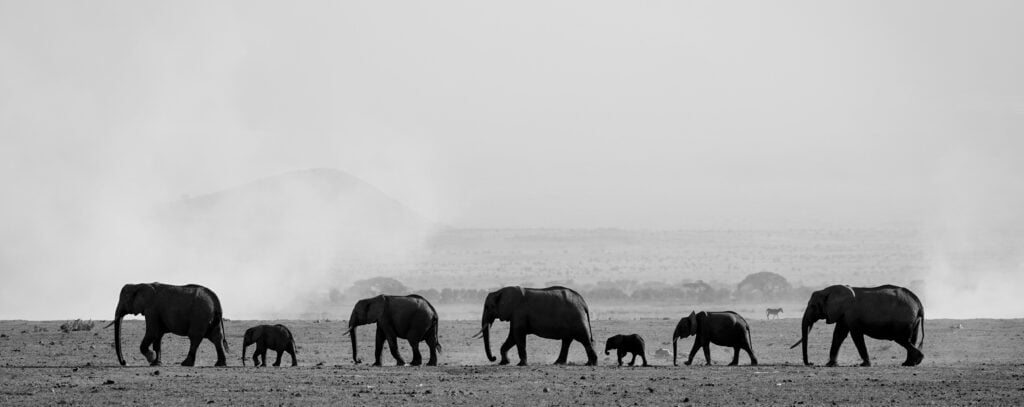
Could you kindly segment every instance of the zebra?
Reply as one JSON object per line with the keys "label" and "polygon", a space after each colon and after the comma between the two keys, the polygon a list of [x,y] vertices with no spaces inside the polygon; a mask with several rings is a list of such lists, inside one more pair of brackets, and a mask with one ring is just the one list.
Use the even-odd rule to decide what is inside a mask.
{"label": "zebra", "polygon": [[766,319],[771,319],[771,316],[775,316],[776,319],[778,319],[780,314],[783,312],[783,308],[767,308],[766,311]]}

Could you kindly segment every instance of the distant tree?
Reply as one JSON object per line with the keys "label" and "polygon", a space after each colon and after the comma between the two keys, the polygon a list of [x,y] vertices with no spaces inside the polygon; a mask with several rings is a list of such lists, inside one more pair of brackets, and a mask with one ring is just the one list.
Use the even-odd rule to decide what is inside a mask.
{"label": "distant tree", "polygon": [[789,297],[793,289],[789,282],[782,276],[776,273],[770,272],[761,272],[747,275],[737,286],[736,295],[738,299],[751,300],[777,300]]}
{"label": "distant tree", "polygon": [[353,283],[349,288],[345,290],[344,296],[349,299],[359,299],[383,294],[392,295],[404,295],[408,293],[409,289],[403,284],[396,279],[385,277],[376,277],[368,279],[360,280]]}

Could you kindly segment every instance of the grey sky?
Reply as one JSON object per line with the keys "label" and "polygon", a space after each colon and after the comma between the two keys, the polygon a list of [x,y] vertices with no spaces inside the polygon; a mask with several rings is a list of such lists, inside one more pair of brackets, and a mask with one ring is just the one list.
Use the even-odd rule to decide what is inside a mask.
{"label": "grey sky", "polygon": [[96,193],[113,192],[153,202],[209,191],[297,168],[334,167],[358,175],[434,218],[457,226],[566,227],[728,227],[792,225],[867,225],[918,221],[949,172],[1000,178],[1018,195],[1024,117],[1023,9],[1017,2],[801,2],[728,4],[717,2],[522,2],[511,3],[469,2],[310,2],[287,6],[269,2],[166,4],[151,2],[2,2],[0,17],[0,124],[3,134],[4,183],[22,192],[4,206],[73,195],[80,188]]}

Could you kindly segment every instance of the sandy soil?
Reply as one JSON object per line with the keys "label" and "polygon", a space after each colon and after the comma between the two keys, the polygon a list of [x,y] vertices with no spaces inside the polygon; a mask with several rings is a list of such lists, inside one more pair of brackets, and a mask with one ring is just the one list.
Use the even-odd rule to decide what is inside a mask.
{"label": "sandy soil", "polygon": [[[759,366],[751,367],[745,355],[739,367],[726,367],[732,350],[712,348],[713,366],[703,366],[703,354],[698,354],[693,367],[681,365],[692,344],[692,339],[680,341],[680,366],[673,367],[671,357],[655,356],[657,348],[671,349],[670,336],[677,318],[665,319],[595,320],[593,326],[601,358],[599,367],[578,366],[586,360],[581,345],[573,344],[569,366],[552,366],[559,343],[531,336],[528,340],[530,367],[496,366],[485,360],[481,341],[469,338],[480,327],[476,321],[442,321],[442,367],[397,367],[385,350],[384,368],[352,364],[350,342],[341,336],[343,322],[286,321],[298,338],[300,367],[258,368],[240,366],[241,335],[245,328],[265,321],[228,321],[231,348],[228,368],[211,368],[216,355],[208,341],[200,347],[196,368],[178,367],[188,347],[185,338],[170,336],[164,338],[164,366],[149,367],[137,349],[144,329],[141,321],[126,321],[124,347],[129,367],[117,367],[111,329],[64,333],[58,329],[62,321],[0,321],[0,405],[153,404],[305,405],[316,404],[375,405],[431,404],[436,405],[673,405],[856,404],[947,405],[951,404],[1018,405],[1024,402],[1024,320],[928,320],[924,364],[914,368],[900,367],[906,352],[891,342],[867,340],[874,367],[862,368],[851,340],[844,344],[838,368],[801,366],[799,349],[787,349],[798,337],[798,319],[750,320]],[[615,367],[614,355],[604,356],[604,340],[613,334],[634,332],[646,337],[650,367]],[[832,327],[819,322],[811,337],[811,360],[820,364],[826,360]],[[361,357],[372,362],[372,325],[359,331]],[[505,338],[508,325],[494,329],[495,343]],[[412,359],[407,343],[400,346],[407,360]],[[286,354],[283,365],[291,363]]]}

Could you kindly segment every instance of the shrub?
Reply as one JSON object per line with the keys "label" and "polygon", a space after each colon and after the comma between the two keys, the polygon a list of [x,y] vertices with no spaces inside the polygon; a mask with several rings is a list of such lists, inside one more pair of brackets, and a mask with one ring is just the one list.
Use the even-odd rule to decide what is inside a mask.
{"label": "shrub", "polygon": [[90,331],[94,327],[95,323],[92,321],[84,321],[80,319],[75,320],[66,322],[60,326],[60,331],[67,333],[75,331]]}

